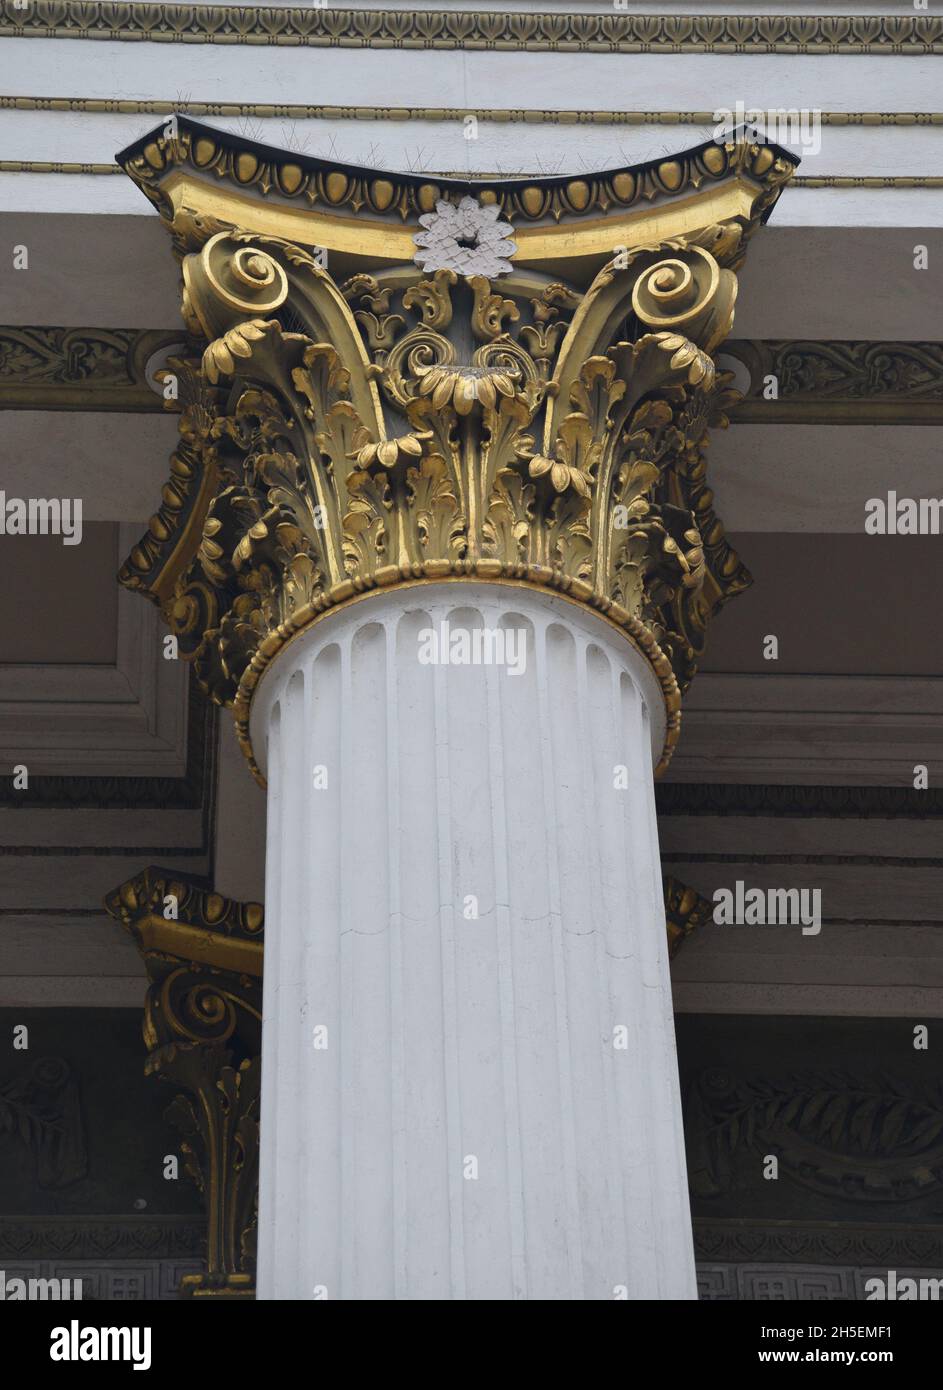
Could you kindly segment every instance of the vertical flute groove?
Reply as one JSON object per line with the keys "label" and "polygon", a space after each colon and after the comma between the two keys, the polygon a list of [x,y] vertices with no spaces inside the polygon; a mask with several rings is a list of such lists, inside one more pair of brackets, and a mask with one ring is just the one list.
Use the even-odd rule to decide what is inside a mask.
{"label": "vertical flute groove", "polygon": [[340,751],[338,824],[340,831],[338,849],[341,865],[338,886],[338,940],[337,990],[338,1048],[340,1076],[339,1092],[341,1123],[339,1154],[338,1204],[341,1212],[341,1238],[339,1251],[340,1299],[355,1295],[351,1255],[356,1227],[354,1203],[356,1176],[356,1131],[351,1114],[353,1104],[351,1054],[355,1042],[353,1022],[354,1018],[353,987],[350,957],[352,943],[351,924],[348,920],[349,876],[357,867],[351,860],[351,844],[348,807],[351,801],[348,776],[352,763],[351,703],[352,699],[351,652],[356,630],[348,632],[340,646],[339,747]]}
{"label": "vertical flute groove", "polygon": [[400,855],[398,842],[401,807],[398,753],[399,675],[396,658],[397,625],[388,624],[385,631],[386,680],[385,685],[386,747],[385,770],[387,802],[387,851],[389,871],[391,1109],[393,1165],[393,1264],[394,1298],[406,1299],[408,1291],[408,1273],[406,1259],[407,1202],[406,1187],[407,1142],[404,1090],[405,1078],[405,1009],[403,979],[403,923],[400,884]]}
{"label": "vertical flute groove", "polygon": [[[570,1039],[567,945],[565,940],[562,898],[553,926],[554,1005],[556,1022],[559,1110],[559,1121],[563,1147],[567,1242],[567,1273],[571,1299],[580,1298],[582,1289],[582,1248],[577,1177],[577,1158]],[[550,644],[550,625],[542,626],[542,660],[538,665],[538,681],[540,692],[541,714],[548,732],[543,773],[551,789],[551,823],[559,830],[562,820],[559,809],[560,779],[558,768],[558,746],[553,736],[554,704],[549,685],[551,673]],[[564,740],[570,736],[565,728],[559,732]],[[572,643],[572,634],[566,633],[568,640]],[[558,855],[561,847],[558,839],[557,845]],[[558,671],[561,678],[567,673]]]}
{"label": "vertical flute groove", "polygon": [[[270,932],[264,955],[270,967],[263,980],[263,1007],[264,1035],[262,1051],[262,1081],[260,1122],[267,1134],[277,1125],[275,1091],[280,1033],[275,1004],[277,973],[277,954],[280,942],[280,933]],[[277,1223],[276,1182],[270,1179],[269,1169],[274,1167],[276,1159],[275,1146],[261,1145],[260,1152],[258,1259],[259,1268],[258,1289],[260,1296],[266,1298],[277,1296],[275,1283],[276,1263]],[[267,863],[269,871],[267,890],[267,910],[270,922],[281,920],[280,872],[282,787],[277,776],[271,779],[267,808]],[[278,769],[280,761],[280,705],[276,702],[272,708],[266,740],[270,768]]]}
{"label": "vertical flute groove", "polygon": [[458,1007],[454,931],[455,887],[453,871],[448,742],[450,730],[448,701],[444,669],[438,665],[433,668],[434,694],[434,721],[437,828],[436,859],[439,877],[442,944],[441,964],[442,972],[446,1118],[449,1205],[450,1269],[453,1298],[465,1298],[464,1203],[462,1167],[463,1151],[458,1026]]}
{"label": "vertical flute groove", "polygon": [[[394,593],[333,616],[295,640],[260,687],[252,718],[268,720],[270,800],[259,1259],[259,1296],[362,1299],[592,1299],[693,1296],[693,1261],[647,731],[643,660],[599,621],[558,599],[467,584],[460,590],[429,584],[412,608]],[[529,634],[531,670],[457,670],[446,660],[420,661],[416,642],[447,619],[471,631],[516,627]],[[329,789],[312,791],[313,767],[329,763]],[[312,1048],[312,1027],[329,1024],[326,1053]],[[478,1182],[465,1180],[464,1158],[479,1156]],[[625,788],[609,789],[613,768],[626,763]],[[480,919],[461,911],[469,893],[482,902]],[[628,1046],[615,1053],[615,1025],[628,1029]]]}
{"label": "vertical flute groove", "polygon": [[527,1299],[527,1285],[523,1201],[524,1176],[521,1151],[519,1083],[517,1061],[516,1017],[507,833],[506,792],[499,683],[502,678],[492,666],[485,671],[489,740],[489,767],[492,792],[491,845],[494,871],[498,990],[502,1041],[502,1086],[504,1094],[505,1138],[508,1189],[508,1215],[514,1297]]}

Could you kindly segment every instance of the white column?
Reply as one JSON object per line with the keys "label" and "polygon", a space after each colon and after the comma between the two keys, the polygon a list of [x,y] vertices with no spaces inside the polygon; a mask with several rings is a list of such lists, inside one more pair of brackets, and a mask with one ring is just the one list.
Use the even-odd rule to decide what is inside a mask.
{"label": "white column", "polygon": [[[260,1298],[427,1299],[531,1299],[694,1298],[696,1292],[652,778],[652,749],[660,748],[665,719],[659,687],[646,661],[611,624],[565,599],[529,588],[470,582],[432,583],[370,596],[320,620],[277,655],[254,696],[251,732],[269,787],[258,1290]],[[500,664],[423,664],[423,629],[501,629],[526,635],[524,672]]]}

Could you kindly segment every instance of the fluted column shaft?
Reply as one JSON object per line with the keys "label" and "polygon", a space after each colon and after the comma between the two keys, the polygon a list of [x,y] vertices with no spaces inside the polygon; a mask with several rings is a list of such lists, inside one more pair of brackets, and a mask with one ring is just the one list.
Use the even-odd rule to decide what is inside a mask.
{"label": "fluted column shaft", "polygon": [[[660,689],[644,658],[605,620],[565,599],[519,586],[470,582],[424,584],[371,597],[334,612],[295,638],[276,657],[253,698],[252,735],[269,787],[258,1287],[261,1298],[428,1299],[694,1298],[694,1270],[652,779],[652,745],[660,748],[664,721]],[[523,671],[485,660],[469,665],[429,661],[431,629],[442,657],[445,622],[450,634],[500,631],[525,644]]]}

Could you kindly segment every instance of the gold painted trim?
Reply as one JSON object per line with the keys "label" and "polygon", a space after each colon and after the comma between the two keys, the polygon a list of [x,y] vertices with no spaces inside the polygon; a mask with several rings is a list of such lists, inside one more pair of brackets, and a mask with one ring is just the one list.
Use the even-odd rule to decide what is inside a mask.
{"label": "gold painted trim", "polygon": [[175,170],[161,183],[161,191],[170,199],[174,223],[183,208],[199,207],[200,215],[303,245],[318,245],[329,251],[354,255],[368,254],[369,259],[412,261],[416,249],[414,238],[415,227],[377,221],[368,217],[343,216],[333,212],[260,200],[224,187],[208,187],[202,179],[185,171]]}
{"label": "gold painted trim", "polygon": [[253,1274],[245,1273],[227,1273],[214,1278],[206,1274],[189,1274],[182,1277],[178,1291],[181,1298],[206,1298],[224,1300],[255,1300],[256,1294]]}
{"label": "gold painted trim", "polygon": [[[262,904],[231,899],[204,887],[191,877],[152,865],[109,892],[104,899],[104,909],[130,933],[144,959],[208,967],[241,975],[261,976],[264,915]],[[178,917],[165,917],[162,913],[168,893],[176,897]]]}
{"label": "gold painted trim", "polygon": [[[249,1297],[255,1245],[262,1005],[262,935],[264,912],[261,904],[229,899],[191,879],[153,865],[106,894],[104,908],[130,933],[144,961],[149,983],[144,1005],[143,1036],[148,1051],[144,1075],[156,1076],[179,1090],[165,1118],[180,1132],[183,1169],[206,1198],[206,1271],[189,1279],[185,1294]],[[167,918],[160,913],[169,893],[175,900],[181,918]]]}
{"label": "gold painted trim", "polygon": [[822,189],[843,188],[868,189],[913,188],[928,189],[943,188],[943,176],[935,175],[922,175],[920,176],[804,176],[795,178],[791,184],[808,189]]}
{"label": "gold painted trim", "polygon": [[[56,97],[0,96],[0,109],[97,114],[171,115],[178,113],[196,118],[217,117],[237,118],[395,122],[463,122],[469,115],[485,123],[626,126],[658,125],[681,126],[716,125],[715,111],[635,111],[535,109],[519,108],[349,106],[303,103],[218,102]],[[896,126],[943,125],[943,112],[816,112],[823,126]]]}
{"label": "gold painted trim", "polygon": [[[517,263],[521,265],[520,233],[540,227],[544,236],[566,237],[573,226],[618,225],[629,213],[676,207],[694,195],[706,203],[724,189],[739,186],[753,195],[746,219],[751,231],[768,213],[799,160],[776,144],[758,143],[739,131],[726,143],[706,141],[671,158],[659,158],[589,176],[521,177],[465,172],[456,177],[369,169],[319,159],[263,144],[181,116],[175,117],[171,135],[160,125],[117,154],[116,160],[177,231],[179,222],[189,222],[196,209],[212,209],[217,221],[258,228],[259,202],[278,210],[301,208],[335,220],[344,246],[349,245],[352,227],[362,240],[364,222],[373,231],[381,228],[388,248],[390,226],[416,225],[445,196],[469,193],[484,203],[495,205],[516,228]],[[416,247],[411,243],[404,254],[373,247],[371,258],[412,262]],[[310,217],[302,245],[317,244]],[[236,212],[226,215],[222,201],[232,193]],[[679,235],[692,229],[676,222],[666,234]],[[608,256],[614,243],[606,233],[603,254]],[[637,220],[623,225],[644,228],[647,223]],[[338,241],[328,241],[328,249],[341,249]]]}
{"label": "gold painted trim", "polygon": [[702,925],[712,920],[713,904],[688,885],[664,871],[662,879],[670,960],[674,958],[686,940]]}
{"label": "gold painted trim", "polygon": [[[917,187],[923,189],[943,187],[943,175],[893,176],[811,176],[793,175],[790,180],[789,188],[863,188],[884,189]],[[471,176],[480,181],[510,179],[534,178],[535,182],[539,182],[542,176],[526,169],[513,174],[487,171]],[[428,178],[457,179],[469,176],[461,171],[428,171]]]}
{"label": "gold painted trim", "polygon": [[[656,778],[665,773],[680,736],[681,694],[669,660],[649,630],[630,613],[583,582],[537,566],[510,566],[499,560],[483,559],[471,562],[432,561],[420,565],[421,574],[405,579],[397,567],[390,566],[365,579],[344,581],[322,594],[316,602],[298,610],[289,621],[278,626],[254,653],[242,677],[232,707],[237,738],[255,780],[265,789],[267,784],[254,756],[249,726],[252,698],[269,665],[288,645],[322,619],[375,594],[417,588],[424,591],[430,581],[447,583],[486,582],[556,595],[584,611],[588,607],[611,626],[647,660],[661,688],[665,700],[666,730],[662,751],[654,773]],[[355,582],[367,586],[356,592]]]}
{"label": "gold painted trim", "polygon": [[165,919],[157,914],[147,914],[134,924],[142,951],[170,955],[188,961],[259,978],[262,974],[263,944],[261,940],[252,941],[212,931],[181,920]]}
{"label": "gold painted trim", "polygon": [[115,175],[123,172],[117,165],[102,163],[80,163],[59,161],[4,160],[0,162],[0,173]]}
{"label": "gold painted trim", "polygon": [[[934,189],[943,187],[943,176],[825,176],[819,177],[794,175],[790,181],[790,188],[855,188],[882,189],[907,188]],[[117,165],[19,160],[0,161],[0,173],[116,175],[125,172]],[[472,175],[476,179],[483,180],[533,177],[538,182],[541,176],[529,171],[521,171],[515,174],[488,172]],[[424,175],[430,179],[469,177],[460,171],[426,171]],[[328,220],[335,225],[339,219],[332,217]],[[305,212],[306,221],[311,216]]]}
{"label": "gold painted trim", "polygon": [[[160,186],[171,202],[174,223],[185,208],[200,207],[201,216],[303,245],[316,244],[330,252],[350,255],[375,263],[397,260],[410,263],[415,255],[414,224],[404,225],[261,200],[224,187],[210,187],[196,175],[178,169],[171,172]],[[708,191],[696,192],[658,207],[648,205],[568,224],[516,225],[514,233],[517,249],[511,259],[515,264],[534,265],[612,256],[614,246],[633,243],[641,239],[667,240],[695,229],[738,219],[750,220],[757,198],[757,184],[737,176]]]}
{"label": "gold painted trim", "polygon": [[[178,576],[186,567],[189,556],[190,540],[188,534],[188,527],[184,527],[176,537],[172,548],[167,555],[160,573],[153,586],[154,599],[159,605],[170,600]],[[216,492],[219,482],[218,473],[216,467],[206,467],[201,477],[197,495],[193,501],[192,516],[204,516],[208,506]]]}
{"label": "gold painted trim", "polygon": [[32,0],[27,11],[20,11],[8,0],[2,7],[2,37],[103,38],[135,41],[400,49],[556,52],[788,54],[841,55],[883,53],[901,56],[943,52],[943,19],[935,16],[785,15],[668,15],[664,14],[499,12],[464,9],[408,10],[327,9],[316,6],[282,8],[159,3],[129,4],[114,0]]}

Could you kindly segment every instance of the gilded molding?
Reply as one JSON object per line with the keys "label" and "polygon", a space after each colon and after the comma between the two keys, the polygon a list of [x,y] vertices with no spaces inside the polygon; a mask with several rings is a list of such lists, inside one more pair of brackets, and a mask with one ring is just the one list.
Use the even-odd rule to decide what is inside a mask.
{"label": "gilded molding", "polygon": [[[626,126],[658,125],[691,126],[717,125],[715,111],[679,110],[631,111],[619,110],[581,110],[522,108],[347,106],[307,103],[217,102],[64,97],[0,96],[0,110],[45,111],[89,114],[186,115],[195,119],[224,117],[235,118],[377,122],[463,122],[469,115],[485,123]],[[816,111],[816,119],[826,126],[888,126],[943,125],[943,112],[836,112]]]}
{"label": "gilded molding", "polygon": [[[654,165],[580,180],[586,209],[621,186],[626,196],[673,167],[681,193],[686,169],[715,170],[698,198],[675,200],[652,222],[625,223],[609,201],[610,220],[582,220],[571,180],[497,186],[471,181],[434,190],[490,210],[486,230],[503,209],[514,243],[509,273],[465,278],[444,267],[427,276],[417,266],[424,181],[306,163],[312,195],[361,214],[342,230],[360,257],[331,256],[331,272],[306,248],[334,230],[325,213],[292,211],[295,239],[276,234],[281,204],[230,192],[216,180],[243,181],[272,196],[288,155],[258,147],[240,168],[245,149],[181,118],[172,140],[146,137],[120,159],[162,212],[183,270],[183,316],[190,334],[207,342],[202,356],[170,360],[179,382],[181,438],[161,508],[121,572],[121,581],[157,602],[212,699],[233,706],[239,740],[257,776],[248,729],[252,693],[277,651],[327,612],[381,588],[468,577],[551,589],[604,615],[646,656],[664,692],[668,731],[658,770],[664,769],[679,734],[680,694],[694,674],[713,611],[751,582],[714,512],[702,449],[735,397],[711,358],[729,331],[745,245],[795,165],[772,147],[741,142],[705,147]],[[380,182],[384,210],[410,220],[398,242],[377,215]],[[547,275],[553,245],[564,248],[569,277]],[[740,215],[715,223],[716,198],[737,198]],[[521,213],[546,222],[532,238],[516,218]],[[205,164],[201,182],[179,173],[182,164]]]}
{"label": "gilded molding", "polygon": [[[152,956],[162,959],[172,958],[261,978],[262,968],[263,911],[260,904],[234,901],[201,886],[199,882],[173,871],[151,867],[116,888],[105,900],[106,910],[130,932],[146,961]],[[193,1041],[196,1035],[186,1033],[186,1040]],[[174,901],[168,916],[168,897]]]}
{"label": "gilded molding", "polygon": [[[791,182],[791,187],[802,189],[862,189],[877,190],[910,189],[930,190],[943,188],[943,176],[931,175],[903,176],[830,176],[816,177],[795,175]],[[113,164],[15,160],[0,162],[0,173],[84,175],[115,175],[126,171]],[[430,172],[424,175],[425,180],[459,180],[462,176],[456,171]],[[495,181],[508,179],[507,174],[494,172],[484,176]],[[532,182],[529,175],[522,173],[514,176]]]}
{"label": "gilded molding", "polygon": [[916,189],[927,190],[943,188],[943,176],[933,175],[899,176],[895,175],[883,176],[804,176],[795,180],[798,187],[812,190],[833,189],[862,189],[875,190],[898,189]]}
{"label": "gilded molding", "polygon": [[129,5],[113,0],[33,0],[27,10],[18,10],[12,0],[5,0],[0,11],[0,37],[102,38],[137,41],[427,49],[472,49],[549,52],[683,53],[796,54],[830,55],[884,53],[899,55],[943,52],[943,18],[926,16],[758,15],[676,15],[605,13],[582,14],[448,10],[285,8],[154,3]]}
{"label": "gilded molding", "polygon": [[86,175],[112,175],[122,172],[117,165],[104,163],[84,163],[60,161],[1,160],[0,165],[0,173],[55,174]]}
{"label": "gilded molding", "polygon": [[180,1131],[185,1170],[205,1198],[208,1222],[206,1274],[185,1276],[180,1291],[190,1296],[252,1297],[257,1201],[261,1029],[261,995],[263,907],[228,899],[175,872],[151,867],[114,890],[105,900],[106,910],[130,932],[143,958],[149,976],[143,1031],[148,1053],[145,1071],[181,1089],[167,1111],[167,1119]]}
{"label": "gilded molding", "polygon": [[[351,219],[351,235],[344,240],[313,242],[341,251],[351,243],[386,259],[412,259],[413,247],[403,256],[396,221],[414,223],[434,211],[439,200],[470,194],[485,204],[497,205],[502,217],[514,222],[520,243],[518,262],[539,258],[544,240],[553,236],[559,257],[568,224],[582,224],[582,242],[592,242],[587,226],[601,230],[600,249],[616,246],[620,218],[651,220],[657,211],[662,214],[662,238],[690,228],[708,192],[744,194],[726,215],[739,215],[746,236],[768,218],[785,182],[792,178],[799,159],[777,145],[739,138],[723,143],[711,140],[672,156],[590,175],[510,178],[503,175],[447,176],[366,169],[279,149],[177,115],[171,139],[161,126],[118,153],[115,159],[178,232],[189,198],[199,197],[201,207],[190,215],[214,213],[246,228],[256,223],[259,196],[266,201],[267,215],[259,229],[284,237],[286,224],[273,222],[277,210],[297,204],[307,213],[320,213],[323,225],[309,223],[309,230],[327,235],[344,225],[344,214]],[[208,196],[206,182],[222,183],[230,190],[227,208]],[[189,231],[187,250],[194,250],[206,240],[197,226]],[[241,207],[236,203],[236,192],[244,195]],[[368,229],[380,233],[370,240]]]}

